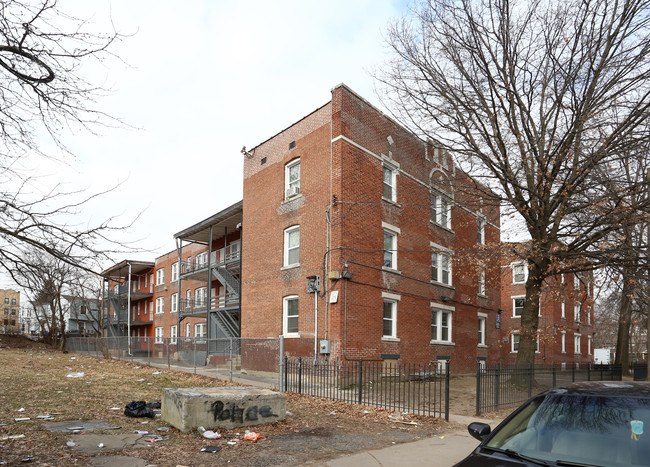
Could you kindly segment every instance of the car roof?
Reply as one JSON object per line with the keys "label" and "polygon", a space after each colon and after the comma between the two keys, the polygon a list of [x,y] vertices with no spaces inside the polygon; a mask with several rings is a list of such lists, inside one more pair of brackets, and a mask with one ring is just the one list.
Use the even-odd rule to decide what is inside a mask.
{"label": "car roof", "polygon": [[574,383],[561,387],[551,389],[542,394],[584,395],[614,397],[621,397],[619,396],[650,398],[650,382],[630,381],[592,381],[590,382],[582,382]]}

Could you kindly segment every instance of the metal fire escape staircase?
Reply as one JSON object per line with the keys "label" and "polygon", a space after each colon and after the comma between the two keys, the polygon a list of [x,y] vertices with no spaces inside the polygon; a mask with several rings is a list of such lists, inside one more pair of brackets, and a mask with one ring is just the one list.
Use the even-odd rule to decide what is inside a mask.
{"label": "metal fire escape staircase", "polygon": [[212,268],[212,275],[224,286],[225,294],[223,297],[217,297],[218,303],[214,313],[215,320],[228,337],[241,337],[240,316],[240,282],[239,275],[234,273],[238,268],[232,267],[225,263]]}

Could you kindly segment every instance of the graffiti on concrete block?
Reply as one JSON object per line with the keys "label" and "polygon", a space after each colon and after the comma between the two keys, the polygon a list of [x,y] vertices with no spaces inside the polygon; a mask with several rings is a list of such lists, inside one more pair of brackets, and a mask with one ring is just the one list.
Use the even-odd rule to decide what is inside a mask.
{"label": "graffiti on concrete block", "polygon": [[210,410],[213,415],[215,421],[229,421],[233,423],[242,423],[252,421],[256,421],[260,418],[278,417],[278,415],[273,413],[272,408],[268,405],[264,405],[260,407],[256,405],[252,406],[245,410],[233,403],[229,403],[225,404],[221,401],[216,401],[211,404]]}

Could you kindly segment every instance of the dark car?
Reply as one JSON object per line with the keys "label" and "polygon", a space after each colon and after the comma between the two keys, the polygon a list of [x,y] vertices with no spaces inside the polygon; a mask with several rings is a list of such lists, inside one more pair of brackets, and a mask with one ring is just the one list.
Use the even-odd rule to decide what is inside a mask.
{"label": "dark car", "polygon": [[509,416],[491,432],[489,424],[473,423],[467,427],[470,434],[481,441],[478,447],[465,459],[456,465],[461,467],[476,466],[544,465],[558,466],[650,466],[650,383],[640,382],[584,382],[550,390],[532,398]]}

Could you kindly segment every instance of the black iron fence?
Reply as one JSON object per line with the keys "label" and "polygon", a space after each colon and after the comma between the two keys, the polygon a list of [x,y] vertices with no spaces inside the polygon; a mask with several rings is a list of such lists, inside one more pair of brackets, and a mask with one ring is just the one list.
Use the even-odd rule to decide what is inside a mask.
{"label": "black iron fence", "polygon": [[285,357],[283,387],[284,391],[358,404],[379,407],[387,410],[413,413],[418,415],[439,416],[449,419],[449,362],[433,362],[423,365],[403,365],[372,361],[336,361],[332,362],[298,358]]}
{"label": "black iron fence", "polygon": [[497,364],[492,367],[477,367],[476,390],[476,415],[486,412],[523,403],[531,397],[548,389],[565,385],[574,382],[585,381],[622,380],[622,369],[620,365],[592,365],[559,367],[555,365],[550,366],[530,365],[523,367],[509,366]]}

